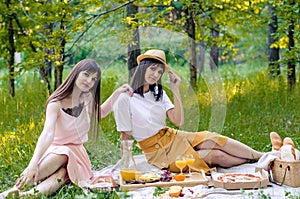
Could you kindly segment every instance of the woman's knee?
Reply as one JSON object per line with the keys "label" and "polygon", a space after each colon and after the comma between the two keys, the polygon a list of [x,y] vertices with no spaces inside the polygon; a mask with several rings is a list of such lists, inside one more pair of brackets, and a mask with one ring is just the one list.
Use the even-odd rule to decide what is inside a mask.
{"label": "woman's knee", "polygon": [[213,150],[212,153],[212,158],[215,160],[220,160],[224,158],[224,152],[223,152],[219,150]]}
{"label": "woman's knee", "polygon": [[56,159],[55,160],[60,162],[64,164],[67,163],[68,160],[68,156],[63,154],[51,154],[55,157],[52,157]]}
{"label": "woman's knee", "polygon": [[224,152],[223,152],[219,150],[212,150],[209,155],[210,156],[209,159],[209,164],[214,165],[219,165],[223,162],[225,157],[224,156]]}
{"label": "woman's knee", "polygon": [[215,141],[208,139],[206,140],[200,144],[195,147],[196,150],[210,149],[214,149],[217,148],[218,145],[217,144]]}
{"label": "woman's knee", "polygon": [[45,163],[48,165],[56,164],[57,165],[62,165],[66,163],[67,163],[68,160],[68,156],[67,156],[63,154],[59,154],[51,153],[49,154],[40,162]]}

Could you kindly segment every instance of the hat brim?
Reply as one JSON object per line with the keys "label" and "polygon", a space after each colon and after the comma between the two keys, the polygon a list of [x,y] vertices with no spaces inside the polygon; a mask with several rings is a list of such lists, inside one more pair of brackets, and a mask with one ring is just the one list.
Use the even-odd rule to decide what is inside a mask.
{"label": "hat brim", "polygon": [[167,72],[171,71],[171,68],[170,67],[166,62],[159,58],[155,56],[147,55],[142,54],[141,56],[140,54],[137,58],[137,62],[139,65],[140,61],[142,61],[144,59],[151,58],[149,59],[154,59],[159,61],[165,65],[165,72]]}

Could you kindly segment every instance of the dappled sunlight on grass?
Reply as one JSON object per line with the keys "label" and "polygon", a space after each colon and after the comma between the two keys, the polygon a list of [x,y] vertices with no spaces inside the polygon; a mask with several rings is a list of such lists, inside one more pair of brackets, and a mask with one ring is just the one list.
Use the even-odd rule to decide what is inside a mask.
{"label": "dappled sunlight on grass", "polygon": [[39,134],[38,130],[41,129],[41,124],[37,124],[35,128],[34,122],[30,122],[29,124],[22,124],[15,127],[15,131],[1,131],[0,155],[1,165],[0,164],[1,170],[0,181],[3,182],[3,186],[13,185],[14,181],[19,174],[23,171],[29,162],[34,150],[37,139]]}
{"label": "dappled sunlight on grass", "polygon": [[47,94],[46,94],[44,85],[40,83],[40,81],[30,74],[28,77],[27,83],[23,82],[16,85],[16,95],[13,99],[6,91],[0,93],[0,98],[2,99],[0,102],[1,115],[0,122],[0,133],[1,137],[0,150],[0,168],[1,170],[0,177],[3,187],[8,187],[14,184],[16,178],[25,168],[29,162],[33,152],[37,140],[42,128],[43,118],[44,104]]}
{"label": "dappled sunlight on grass", "polygon": [[[261,72],[254,77],[250,77],[240,83],[239,82],[235,83],[230,82],[231,86],[226,86],[226,94],[228,95],[227,112],[226,122],[224,128],[223,133],[250,145],[258,150],[269,151],[271,146],[269,139],[269,133],[272,131],[277,131],[282,137],[291,136],[299,148],[297,132],[299,132],[299,122],[296,121],[300,119],[298,104],[295,99],[299,99],[299,88],[296,87],[293,92],[288,92],[286,82],[279,79],[271,81],[267,78],[265,72]],[[232,92],[230,88],[232,88],[234,92]]]}
{"label": "dappled sunlight on grass", "polygon": [[[222,131],[217,132],[241,141],[260,151],[271,151],[271,144],[269,138],[269,133],[272,131],[276,131],[283,137],[289,136],[293,138],[295,145],[299,148],[300,137],[296,135],[299,133],[300,125],[300,117],[298,99],[300,98],[299,85],[296,85],[295,90],[290,92],[287,91],[287,84],[282,77],[272,80],[269,79],[265,71],[261,71],[248,77],[232,76],[228,79],[224,79],[222,83],[226,94],[226,119]],[[207,125],[210,121],[212,101],[209,90],[205,89],[206,83],[200,80],[200,83],[196,86],[200,89],[196,91],[201,114],[200,112],[199,130],[203,130],[207,129]]]}
{"label": "dappled sunlight on grass", "polygon": [[31,153],[32,152],[35,146],[35,140],[37,137],[35,134],[34,136],[31,134],[32,130],[32,126],[33,122],[27,125],[25,124],[18,126],[15,132],[10,131],[1,133],[1,136],[0,151],[3,151],[0,155],[3,159],[6,164],[13,164],[16,159],[21,158],[24,156],[28,156],[27,155],[29,149]]}

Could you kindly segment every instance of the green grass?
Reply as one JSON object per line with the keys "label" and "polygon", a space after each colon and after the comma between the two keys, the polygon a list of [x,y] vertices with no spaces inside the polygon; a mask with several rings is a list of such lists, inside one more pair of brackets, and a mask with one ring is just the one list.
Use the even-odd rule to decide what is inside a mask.
{"label": "green grass", "polygon": [[[188,68],[178,67],[173,68],[182,77],[182,98],[184,103],[186,122],[183,128],[190,131],[212,129],[217,129],[219,133],[241,141],[254,148],[261,151],[271,151],[269,136],[270,131],[276,131],[283,137],[288,136],[292,137],[298,149],[299,143],[300,116],[298,99],[300,99],[299,82],[293,92],[287,92],[287,86],[284,77],[272,81],[267,78],[266,72],[259,67],[253,68],[248,72],[242,67],[231,70],[227,67],[221,68],[219,74],[222,78],[221,84],[226,95],[225,106],[225,117],[212,122],[214,114],[213,109],[215,101],[212,101],[211,88],[219,88],[213,83],[209,83],[199,76],[197,86],[192,88],[188,85],[189,73]],[[7,84],[2,80],[0,87],[0,108],[1,112],[0,125],[1,140],[0,145],[0,181],[1,185],[0,192],[12,186],[17,177],[27,165],[32,155],[38,137],[43,127],[45,101],[48,97],[45,84],[41,82],[36,71],[31,71],[18,78],[15,98],[10,97],[7,91]],[[101,136],[98,147],[89,153],[94,169],[100,169],[110,164],[114,164],[119,158],[119,134],[116,130],[116,127],[112,113],[101,121]],[[106,99],[113,90],[127,81],[127,74],[126,67],[114,67],[103,70],[102,89],[102,102]],[[59,198],[72,198],[74,194],[81,195],[80,191],[75,186],[66,186],[54,197]],[[135,153],[140,153],[139,149],[135,148]],[[168,93],[168,84],[164,84]],[[217,98],[219,93],[214,91]]]}

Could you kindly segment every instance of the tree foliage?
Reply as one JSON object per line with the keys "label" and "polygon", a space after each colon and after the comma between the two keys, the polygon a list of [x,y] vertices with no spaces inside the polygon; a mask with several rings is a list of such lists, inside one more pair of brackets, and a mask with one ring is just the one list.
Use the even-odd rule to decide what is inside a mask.
{"label": "tree foliage", "polygon": [[[55,69],[55,88],[61,83],[62,79],[63,66],[67,58],[70,58],[73,54],[74,48],[87,30],[101,15],[97,15],[103,6],[103,1],[90,1],[88,0],[83,2],[62,0],[56,1],[47,0],[41,1],[29,0],[27,1],[10,1],[10,6],[8,9],[3,2],[1,7],[4,8],[1,13],[1,28],[0,37],[2,45],[1,46],[2,67],[7,68],[9,64],[5,61],[9,54],[8,51],[8,25],[7,18],[12,15],[14,18],[13,30],[15,34],[14,41],[16,48],[16,52],[22,53],[22,62],[14,64],[15,70],[14,77],[24,71],[39,67],[41,68],[46,67],[44,63],[45,59],[52,63]],[[68,49],[66,49],[66,44],[71,44]],[[48,27],[51,26],[51,29],[44,27]]]}
{"label": "tree foliage", "polygon": [[275,11],[278,18],[278,27],[277,31],[273,36],[277,41],[271,46],[275,48],[280,48],[281,54],[280,64],[287,65],[287,77],[290,89],[292,88],[296,81],[296,64],[300,59],[299,53],[300,55],[300,33],[299,35],[300,29],[299,21],[300,19],[300,5],[299,1],[290,0],[286,0],[276,1],[271,0],[268,2],[275,7]]}
{"label": "tree foliage", "polygon": [[[299,2],[291,0],[282,0],[278,1],[270,0],[238,1],[221,0],[197,1],[185,0],[179,1],[165,0],[161,1],[153,0],[142,1],[138,0],[127,1],[123,0],[106,1],[98,0],[75,1],[61,0],[30,0],[24,1],[8,0],[0,3],[2,9],[0,13],[0,56],[1,68],[12,69],[8,77],[13,78],[25,71],[35,68],[40,68],[41,75],[47,81],[49,92],[61,83],[64,66],[68,63],[74,63],[83,57],[96,46],[85,38],[91,27],[101,27],[102,31],[96,34],[93,41],[107,34],[116,34],[116,32],[123,32],[119,39],[127,46],[132,40],[132,35],[127,32],[136,31],[138,27],[153,26],[185,34],[197,43],[201,42],[203,47],[208,49],[214,45],[219,53],[212,53],[217,55],[216,64],[231,61],[241,52],[241,46],[237,45],[241,40],[245,40],[247,29],[257,30],[266,29],[270,19],[267,13],[267,6],[271,5],[275,7],[275,12],[278,18],[278,27],[277,32],[273,34],[274,42],[270,47],[280,48],[281,52],[280,65],[291,64],[287,74],[295,74],[295,64],[299,59]],[[22,54],[22,62],[11,64],[12,56],[12,40],[15,51]],[[126,15],[126,6],[132,3],[140,9],[134,14]],[[54,68],[55,74],[54,86],[52,87],[53,80],[48,79],[46,68]],[[193,50],[185,53],[186,56],[196,55]],[[9,34],[13,33],[13,39],[9,40]],[[191,26],[192,21],[196,26]],[[267,42],[265,47],[267,50]]]}

